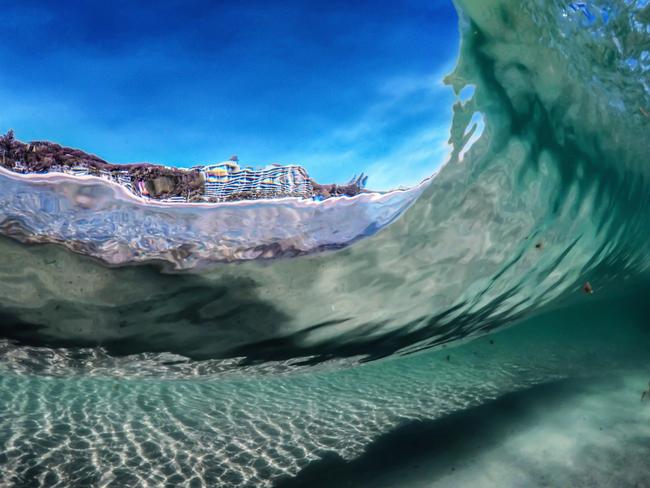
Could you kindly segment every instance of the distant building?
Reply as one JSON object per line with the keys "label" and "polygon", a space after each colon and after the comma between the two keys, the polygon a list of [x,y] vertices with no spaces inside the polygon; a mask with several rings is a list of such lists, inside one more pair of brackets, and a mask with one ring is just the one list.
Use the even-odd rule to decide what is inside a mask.
{"label": "distant building", "polygon": [[211,201],[224,201],[241,199],[295,197],[310,198],[313,192],[312,183],[303,167],[296,165],[272,165],[260,170],[249,168],[240,168],[236,159],[232,158],[230,160],[215,164],[201,167],[200,170],[205,180],[205,198]]}

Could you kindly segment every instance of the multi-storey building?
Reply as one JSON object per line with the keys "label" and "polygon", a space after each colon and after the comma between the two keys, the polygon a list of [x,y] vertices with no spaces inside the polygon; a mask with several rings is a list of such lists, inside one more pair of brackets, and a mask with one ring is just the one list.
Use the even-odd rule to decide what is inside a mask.
{"label": "multi-storey building", "polygon": [[296,165],[274,165],[258,170],[251,168],[240,168],[237,161],[231,160],[220,163],[204,166],[199,168],[204,178],[205,184],[205,198],[211,201],[225,201],[235,199],[288,197],[292,196],[307,198],[311,197],[313,192],[312,183],[303,167]]}

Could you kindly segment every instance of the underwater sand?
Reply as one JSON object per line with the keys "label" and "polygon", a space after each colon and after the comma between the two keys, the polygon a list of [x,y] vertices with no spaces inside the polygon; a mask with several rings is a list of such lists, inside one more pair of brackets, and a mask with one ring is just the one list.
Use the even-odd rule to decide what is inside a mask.
{"label": "underwater sand", "polygon": [[[640,402],[650,379],[650,218],[647,136],[650,132],[650,85],[648,59],[648,7],[638,2],[570,4],[557,1],[457,0],[462,38],[458,65],[446,80],[457,93],[473,85],[474,95],[454,106],[451,158],[439,173],[410,198],[340,200],[347,210],[279,201],[201,210],[183,206],[171,209],[120,199],[105,182],[44,182],[42,178],[0,177],[4,189],[0,219],[0,485],[13,486],[598,486],[650,486],[650,402]],[[214,238],[211,221],[223,215],[229,233]],[[294,215],[294,226],[282,227],[285,216]]]}

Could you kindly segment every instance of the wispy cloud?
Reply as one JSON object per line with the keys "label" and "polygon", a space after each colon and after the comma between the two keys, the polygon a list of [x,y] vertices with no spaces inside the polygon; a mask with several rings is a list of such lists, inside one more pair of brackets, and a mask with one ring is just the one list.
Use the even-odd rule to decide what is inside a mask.
{"label": "wispy cloud", "polygon": [[[0,130],[13,127],[22,139],[48,139],[87,150],[113,162],[149,161],[173,165],[190,165],[214,161],[236,153],[248,164],[299,162],[319,181],[344,181],[363,171],[370,174],[368,183],[376,188],[411,183],[431,173],[444,159],[443,147],[451,116],[452,91],[440,84],[457,52],[457,16],[449,0],[412,0],[376,6],[371,2],[263,2],[162,1],[152,6],[130,2],[126,9],[104,2],[54,4],[45,0],[13,2],[6,8],[0,62],[9,69],[0,70]],[[389,160],[397,170],[389,177]],[[30,28],[38,35],[24,35]]]}
{"label": "wispy cloud", "polygon": [[[279,157],[278,162],[297,162],[306,166],[311,174],[318,180],[344,182],[355,174],[366,173],[369,177],[369,187],[380,190],[413,185],[430,175],[447,160],[449,149],[447,142],[450,127],[452,94],[451,89],[443,85],[441,80],[448,67],[436,74],[402,76],[389,79],[377,86],[369,105],[348,123],[341,126],[332,125],[329,131],[317,139],[305,144],[297,150]],[[94,147],[120,146],[124,150],[134,141],[150,137],[147,131],[164,131],[164,127],[156,128],[156,121],[149,121],[145,124],[140,120],[124,121],[112,127],[97,123],[73,104],[33,94],[23,97],[16,97],[0,91],[0,97],[5,100],[0,118],[0,128],[31,127],[31,131],[19,130],[18,136],[25,139],[37,139],[46,136],[53,140],[93,151]],[[180,139],[193,138],[199,146],[207,140],[205,133],[190,124],[176,130],[174,137]],[[83,137],[93,139],[93,147],[84,147],[83,139],[59,124],[61,120],[69,121],[74,120],[84,129]],[[148,157],[155,161],[162,155],[153,153]],[[200,161],[178,161],[193,164]],[[111,157],[100,152],[100,156]]]}
{"label": "wispy cloud", "polygon": [[366,172],[369,176],[369,185],[372,189],[385,190],[411,186],[420,182],[430,176],[446,162],[449,156],[451,149],[447,142],[448,138],[448,127],[435,128],[428,127],[409,137],[382,158],[376,160],[367,168]]}
{"label": "wispy cloud", "polygon": [[450,150],[447,143],[451,118],[452,91],[442,83],[443,76],[453,68],[450,61],[438,72],[421,75],[401,76],[389,79],[377,86],[372,103],[351,123],[335,129],[290,155],[290,159],[305,164],[316,178],[321,180],[334,179],[341,181],[364,171],[369,177],[368,184],[374,189],[385,190],[401,186],[410,186],[429,176],[447,160]]}

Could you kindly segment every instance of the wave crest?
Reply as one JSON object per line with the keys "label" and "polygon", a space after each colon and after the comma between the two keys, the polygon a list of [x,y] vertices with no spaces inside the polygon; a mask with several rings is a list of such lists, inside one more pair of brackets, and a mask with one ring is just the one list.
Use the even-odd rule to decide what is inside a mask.
{"label": "wave crest", "polygon": [[[582,284],[589,280],[598,296],[626,286],[633,277],[646,276],[650,263],[646,244],[650,236],[648,176],[645,152],[649,108],[648,56],[639,47],[648,35],[647,11],[628,3],[612,8],[593,2],[566,7],[559,2],[533,2],[460,0],[462,43],[459,64],[447,80],[458,94],[467,85],[476,86],[472,99],[455,105],[450,140],[455,147],[450,160],[431,182],[409,192],[315,204],[288,202],[235,204],[217,208],[147,206],[124,199],[111,187],[86,181],[27,180],[3,174],[3,232],[26,242],[60,242],[72,249],[117,264],[165,260],[178,269],[193,268],[193,274],[167,275],[150,266],[113,269],[54,247],[23,247],[0,240],[4,255],[13,257],[2,266],[1,303],[6,316],[4,335],[27,343],[103,347],[114,354],[161,350],[201,359],[239,357],[264,361],[303,356],[322,358],[363,355],[372,358],[409,352],[471,338],[546,309],[580,300]],[[203,269],[206,261],[243,261]],[[483,132],[474,125],[476,112],[483,115]],[[260,262],[258,258],[288,256],[295,258]],[[317,252],[344,247],[336,252]]]}

